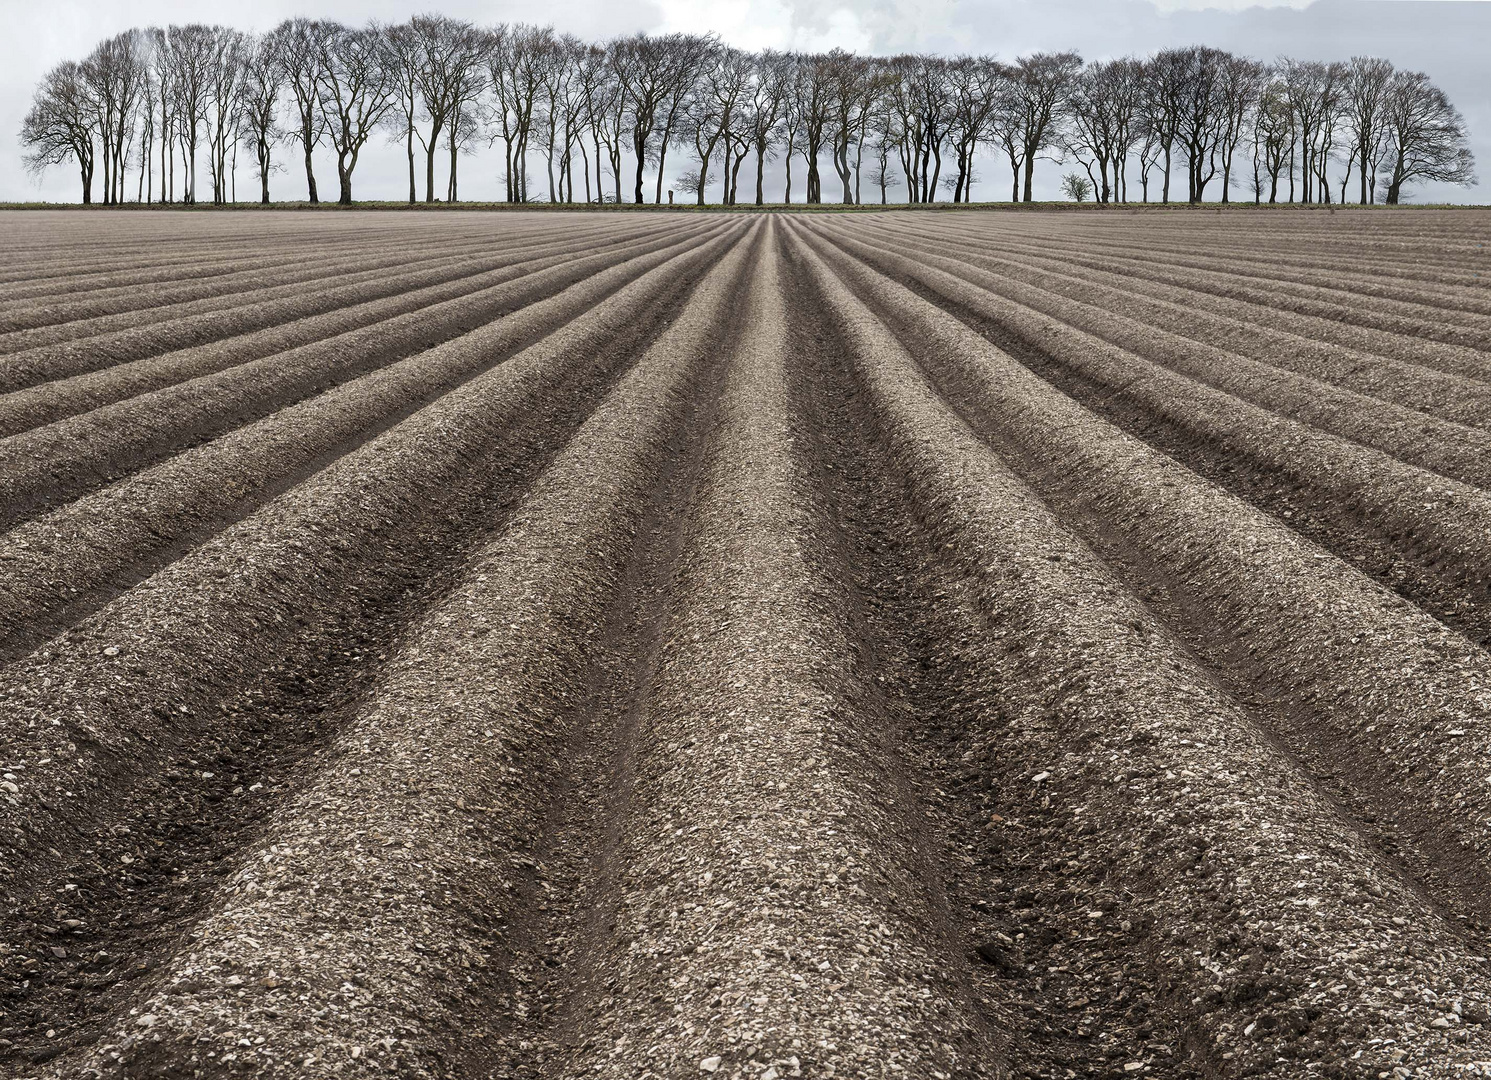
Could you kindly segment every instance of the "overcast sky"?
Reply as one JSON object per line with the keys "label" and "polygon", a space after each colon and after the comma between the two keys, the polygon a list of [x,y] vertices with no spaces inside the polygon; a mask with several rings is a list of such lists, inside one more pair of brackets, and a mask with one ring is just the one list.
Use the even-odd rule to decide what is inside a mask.
{"label": "overcast sky", "polygon": [[[913,51],[989,53],[1008,59],[1033,50],[1077,49],[1088,59],[1146,53],[1162,46],[1201,43],[1272,60],[1280,55],[1329,60],[1370,53],[1429,73],[1466,116],[1481,180],[1474,188],[1426,186],[1415,193],[1415,199],[1491,203],[1491,0],[1324,0],[1257,5],[1235,0],[723,0],[568,0],[543,5],[512,0],[256,0],[248,4],[202,0],[0,0],[0,200],[77,200],[77,181],[71,168],[51,170],[39,184],[22,170],[17,134],[36,82],[48,67],[66,58],[81,59],[99,39],[132,26],[208,20],[262,32],[287,16],[304,14],[349,22],[402,20],[416,11],[432,10],[482,23],[552,21],[556,28],[594,41],[631,31],[711,30],[738,47],[824,49],[836,46],[864,53]],[[408,192],[401,149],[380,142],[366,151],[353,180],[357,198],[401,198]],[[462,160],[461,193],[465,199],[500,199],[500,151]],[[1000,198],[1008,185],[1004,170],[991,161],[982,164],[976,197]],[[293,169],[272,179],[272,194],[282,198],[304,198],[304,176]],[[1044,161],[1037,168],[1040,194],[1053,198],[1061,169]],[[322,191],[335,193],[335,170],[328,161],[317,172]],[[240,159],[240,197],[255,190],[249,170]],[[802,190],[800,162],[794,165],[796,197]],[[780,200],[780,177],[768,176]],[[825,180],[826,197],[836,188]]]}

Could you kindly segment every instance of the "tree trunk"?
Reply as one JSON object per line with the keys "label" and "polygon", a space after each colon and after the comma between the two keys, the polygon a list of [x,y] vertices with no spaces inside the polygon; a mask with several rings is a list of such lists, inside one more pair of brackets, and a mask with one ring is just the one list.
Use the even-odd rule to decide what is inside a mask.
{"label": "tree trunk", "polygon": [[308,142],[305,147],[304,159],[308,188],[308,201],[312,204],[319,203],[316,181],[313,170],[312,159],[312,148]]}
{"label": "tree trunk", "polygon": [[596,202],[604,204],[603,168],[601,147],[598,135],[593,134],[593,145],[595,150],[597,171],[596,176]]}
{"label": "tree trunk", "polygon": [[452,126],[449,144],[450,154],[450,163],[447,193],[447,204],[455,204],[458,200],[458,157],[459,145],[456,141],[454,135],[455,130]]}
{"label": "tree trunk", "polygon": [[738,174],[742,164],[745,159],[745,154],[742,153],[737,155],[730,177],[730,191],[729,204],[733,206],[737,204],[738,182]]}
{"label": "tree trunk", "polygon": [[654,205],[661,204],[663,180],[667,146],[670,132],[666,130],[660,142],[658,171],[655,189]]}

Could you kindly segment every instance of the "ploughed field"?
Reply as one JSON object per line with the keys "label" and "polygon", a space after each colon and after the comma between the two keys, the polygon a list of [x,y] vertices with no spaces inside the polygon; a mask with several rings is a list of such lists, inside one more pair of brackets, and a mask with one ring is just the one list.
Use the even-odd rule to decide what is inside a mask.
{"label": "ploughed field", "polygon": [[779,215],[17,214],[0,229],[0,1076],[755,1077],[1465,1077],[1491,1073],[1491,213],[1401,212]]}

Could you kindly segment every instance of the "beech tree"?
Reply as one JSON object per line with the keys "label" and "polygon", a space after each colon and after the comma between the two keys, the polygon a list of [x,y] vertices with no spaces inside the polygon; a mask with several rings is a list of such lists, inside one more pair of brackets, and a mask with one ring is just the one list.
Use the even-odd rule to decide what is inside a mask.
{"label": "beech tree", "polygon": [[39,174],[49,167],[73,161],[79,170],[82,203],[91,204],[96,151],[93,106],[81,64],[66,60],[49,71],[35,92],[32,104],[23,121],[20,141],[28,148],[24,160],[25,167],[33,174]]}
{"label": "beech tree", "polygon": [[1118,176],[1130,145],[1133,109],[1137,92],[1137,79],[1128,60],[1090,64],[1076,79],[1069,99],[1069,117],[1062,142],[1063,147],[1085,167],[1097,202],[1108,203],[1121,186]]}
{"label": "beech tree", "polygon": [[339,204],[350,205],[352,201],[352,178],[360,152],[394,102],[392,95],[393,72],[382,33],[375,27],[356,29],[337,26],[321,40],[318,68],[317,100],[325,123],[326,136],[336,154],[339,185]]}
{"label": "beech tree", "polygon": [[1218,126],[1217,150],[1221,160],[1222,172],[1221,201],[1227,204],[1234,175],[1234,159],[1239,146],[1243,143],[1254,113],[1258,106],[1269,74],[1266,66],[1249,58],[1223,54],[1219,59],[1219,76],[1216,87],[1217,97],[1216,106]]}
{"label": "beech tree", "polygon": [[519,26],[498,26],[490,35],[485,59],[494,96],[493,120],[493,141],[500,137],[504,143],[506,198],[511,203],[528,202],[526,162],[529,140],[535,119],[535,111],[545,89],[546,65],[552,60],[554,36],[551,28]]}
{"label": "beech tree", "polygon": [[1384,201],[1389,204],[1399,204],[1405,185],[1416,180],[1429,180],[1466,185],[1475,183],[1474,164],[1463,119],[1442,91],[1424,73],[1401,71],[1393,75],[1385,96],[1383,121],[1384,157],[1387,173]]}
{"label": "beech tree", "polygon": [[149,69],[145,48],[145,34],[138,30],[130,30],[101,42],[83,62],[81,72],[86,84],[86,99],[93,111],[93,124],[99,136],[105,206],[123,201],[125,171],[134,128],[137,122],[137,107]]}
{"label": "beech tree", "polygon": [[948,137],[955,154],[957,170],[953,198],[954,203],[970,201],[973,176],[973,164],[978,145],[991,136],[991,119],[1005,76],[1004,69],[990,57],[973,57],[963,56],[950,61],[947,70],[950,98]]}
{"label": "beech tree", "polygon": [[302,149],[309,203],[315,204],[320,201],[313,165],[313,152],[326,134],[325,114],[321,106],[322,71],[328,39],[341,29],[337,23],[296,18],[280,24],[271,34],[272,49],[280,64],[285,84],[294,102],[294,121],[289,129],[290,138]]}
{"label": "beech tree", "polygon": [[229,201],[230,194],[229,152],[238,146],[241,118],[242,97],[250,40],[245,34],[227,27],[213,27],[207,79],[206,135],[208,140],[209,172],[213,181],[213,202],[219,204]]}
{"label": "beech tree", "polygon": [[1051,146],[1057,126],[1064,117],[1072,88],[1082,68],[1081,58],[1074,52],[1036,53],[1019,59],[1009,72],[1018,112],[1018,129],[1024,169],[1023,201],[1032,202],[1034,164],[1037,154]]}
{"label": "beech tree", "polygon": [[[409,25],[417,44],[416,54],[423,60],[414,74],[426,126],[417,132],[426,156],[426,202],[434,202],[435,157],[442,133],[447,134],[447,148],[451,150],[450,169],[453,177],[461,138],[462,115],[486,86],[484,67],[488,39],[470,23],[438,16],[415,16]],[[468,117],[465,121],[469,129],[472,121]]]}
{"label": "beech tree", "polygon": [[[532,153],[541,153],[551,201],[643,199],[650,180],[656,204],[669,180],[669,155],[681,147],[699,162],[695,201],[708,201],[718,174],[721,203],[734,204],[748,157],[755,162],[756,203],[763,205],[766,164],[780,156],[785,174],[783,198],[792,201],[797,156],[806,163],[806,201],[821,203],[824,152],[839,179],[836,198],[857,205],[867,157],[883,200],[892,186],[886,169],[898,163],[908,202],[933,202],[943,188],[956,204],[971,200],[977,162],[992,152],[1009,162],[1012,201],[1033,200],[1036,161],[1045,156],[1081,164],[1099,202],[1127,201],[1129,170],[1137,164],[1142,198],[1149,202],[1153,170],[1163,170],[1160,198],[1167,203],[1175,158],[1186,168],[1188,201],[1202,202],[1219,176],[1222,203],[1248,171],[1255,201],[1344,201],[1354,180],[1360,201],[1400,200],[1415,183],[1470,183],[1474,174],[1463,118],[1424,73],[1397,72],[1384,58],[1358,57],[1347,63],[1284,58],[1271,65],[1200,44],[1084,65],[1075,53],[1035,53],[1006,62],[987,56],[747,53],[698,34],[636,35],[591,45],[543,26],[508,24],[485,30],[440,15],[419,15],[397,26],[356,28],[305,19],[286,20],[262,40],[229,28],[196,24],[133,30],[106,39],[80,62],[54,67],[40,85],[20,131],[33,172],[74,162],[87,201],[99,171],[106,205],[126,199],[128,169],[139,168],[135,199],[151,199],[158,164],[161,201],[176,200],[179,157],[183,200],[195,202],[197,158],[204,142],[216,202],[235,198],[237,148],[251,150],[264,202],[278,140],[300,148],[310,201],[318,201],[313,153],[325,144],[337,157],[340,201],[349,202],[358,155],[380,123],[404,146],[410,203],[419,198],[417,149],[424,154],[424,199],[436,200],[436,156],[450,155],[445,199],[456,200],[459,160],[482,135],[503,144],[505,198],[528,202]],[[623,185],[628,156],[635,172]]]}
{"label": "beech tree", "polygon": [[1359,200],[1362,205],[1368,204],[1375,195],[1375,165],[1380,160],[1386,124],[1386,104],[1394,73],[1393,65],[1387,60],[1369,57],[1354,57],[1347,68],[1345,86],[1347,122],[1353,142],[1353,151],[1358,164]]}
{"label": "beech tree", "polygon": [[273,147],[282,135],[277,118],[283,83],[283,69],[272,37],[264,37],[251,42],[244,56],[242,101],[245,141],[254,154],[257,175],[261,185],[260,203],[270,203],[269,177],[276,169],[273,159]]}
{"label": "beech tree", "polygon": [[764,205],[764,174],[765,164],[781,132],[790,85],[791,66],[789,57],[767,50],[755,58],[756,67],[746,125],[756,159],[756,178],[755,205]]}

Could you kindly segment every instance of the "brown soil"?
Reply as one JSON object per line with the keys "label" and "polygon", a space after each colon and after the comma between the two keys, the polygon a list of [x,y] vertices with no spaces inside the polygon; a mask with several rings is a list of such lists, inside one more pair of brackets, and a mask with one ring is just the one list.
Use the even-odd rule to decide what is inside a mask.
{"label": "brown soil", "polygon": [[11,216],[0,285],[0,1075],[31,1077],[867,1077],[1445,1077],[1491,1075],[1491,516],[1490,213],[1084,215],[873,215],[851,219],[471,215]]}

